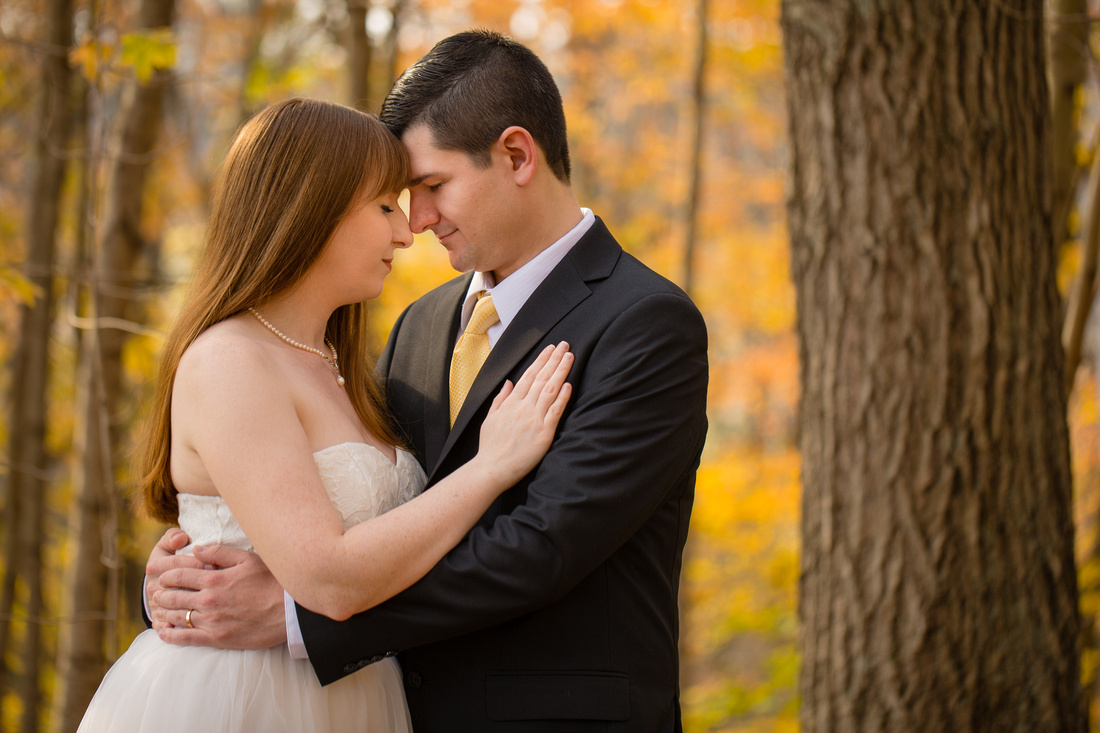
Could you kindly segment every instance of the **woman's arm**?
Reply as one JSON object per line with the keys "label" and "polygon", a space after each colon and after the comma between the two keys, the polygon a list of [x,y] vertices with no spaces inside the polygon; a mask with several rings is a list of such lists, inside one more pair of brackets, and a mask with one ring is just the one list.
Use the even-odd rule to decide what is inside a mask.
{"label": "woman's arm", "polygon": [[284,377],[265,359],[261,348],[242,339],[210,338],[184,357],[176,382],[173,410],[181,439],[198,453],[206,470],[258,552],[282,586],[303,606],[339,620],[371,607],[411,585],[459,542],[498,494],[528,473],[547,450],[571,392],[565,381],[572,359],[565,346],[546,350],[513,389],[502,391],[483,429],[483,449],[474,460],[418,498],[346,531],[320,480],[309,443],[288,393]]}
{"label": "woman's arm", "polygon": [[[569,333],[578,359],[571,373],[574,397],[550,451],[534,473],[503,499],[501,512],[477,527],[420,581],[392,600],[340,624],[299,610],[298,617],[309,656],[322,683],[327,685],[376,655],[406,650],[465,635],[543,609],[574,591],[599,566],[617,556],[611,575],[634,589],[674,584],[676,522],[668,517],[680,509],[677,497],[686,497],[689,508],[696,468],[706,432],[705,410],[708,379],[706,327],[697,309],[683,296],[655,293],[604,319],[592,313],[590,330],[566,322],[561,332]],[[572,597],[567,608],[593,610],[588,598]],[[552,616],[558,621],[569,614],[564,608]]]}

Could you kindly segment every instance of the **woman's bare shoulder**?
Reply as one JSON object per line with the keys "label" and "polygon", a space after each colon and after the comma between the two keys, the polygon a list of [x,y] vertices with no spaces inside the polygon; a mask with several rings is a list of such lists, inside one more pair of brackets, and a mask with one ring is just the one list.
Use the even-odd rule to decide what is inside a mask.
{"label": "woman's bare shoulder", "polygon": [[197,382],[206,388],[222,382],[238,383],[243,379],[257,379],[262,381],[277,379],[279,375],[270,358],[268,348],[239,316],[224,320],[208,328],[195,339],[183,353],[177,371],[177,388]]}

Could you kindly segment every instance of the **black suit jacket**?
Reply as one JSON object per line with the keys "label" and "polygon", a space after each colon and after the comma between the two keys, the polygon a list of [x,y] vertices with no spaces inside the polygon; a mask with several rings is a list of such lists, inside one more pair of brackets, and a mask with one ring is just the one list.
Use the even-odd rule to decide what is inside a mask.
{"label": "black suit jacket", "polygon": [[576,358],[570,377],[575,390],[550,451],[535,471],[500,497],[468,535],[427,576],[397,597],[341,623],[299,608],[302,634],[318,677],[325,685],[385,656],[399,654],[416,733],[476,731],[679,731],[677,590],[698,465],[706,430],[707,348],[705,326],[697,309],[682,291],[623,251],[599,219],[544,281],[507,328],[485,362],[452,429],[448,430],[448,369],[469,274],[445,284],[413,303],[398,319],[379,365],[389,405],[429,475],[429,487],[477,453],[480,423],[505,379],[516,380],[545,345],[567,340]]}

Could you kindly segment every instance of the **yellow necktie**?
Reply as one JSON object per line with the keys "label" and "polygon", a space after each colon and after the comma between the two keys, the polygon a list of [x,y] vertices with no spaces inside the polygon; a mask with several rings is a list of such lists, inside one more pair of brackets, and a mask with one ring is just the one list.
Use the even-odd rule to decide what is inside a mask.
{"label": "yellow necktie", "polygon": [[450,423],[452,427],[477,374],[488,355],[491,348],[487,330],[499,321],[491,295],[481,291],[465,330],[456,343],[452,358],[449,381],[450,397]]}

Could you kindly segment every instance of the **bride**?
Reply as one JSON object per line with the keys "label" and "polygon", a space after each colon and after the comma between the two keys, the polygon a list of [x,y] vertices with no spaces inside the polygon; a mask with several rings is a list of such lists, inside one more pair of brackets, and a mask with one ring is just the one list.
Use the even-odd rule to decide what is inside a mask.
{"label": "bride", "polygon": [[[397,249],[411,246],[412,234],[396,199],[410,177],[405,149],[375,118],[336,104],[294,98],[267,108],[241,128],[218,177],[206,241],[188,298],[167,342],[149,429],[142,435],[143,505],[155,519],[180,525],[195,544],[226,544],[256,551],[288,592],[303,606],[340,620],[383,601],[417,581],[462,538],[497,496],[531,470],[548,448],[571,391],[565,380],[572,362],[566,346],[548,347],[514,387],[506,383],[482,429],[481,451],[471,462],[421,495],[425,476],[390,424],[366,354],[366,301],[379,295]],[[151,630],[142,633],[108,673],[87,710],[79,731],[359,731],[397,733],[410,729],[397,660],[387,658],[322,688],[307,661],[292,659],[285,644],[271,649],[246,651],[168,645]]]}

